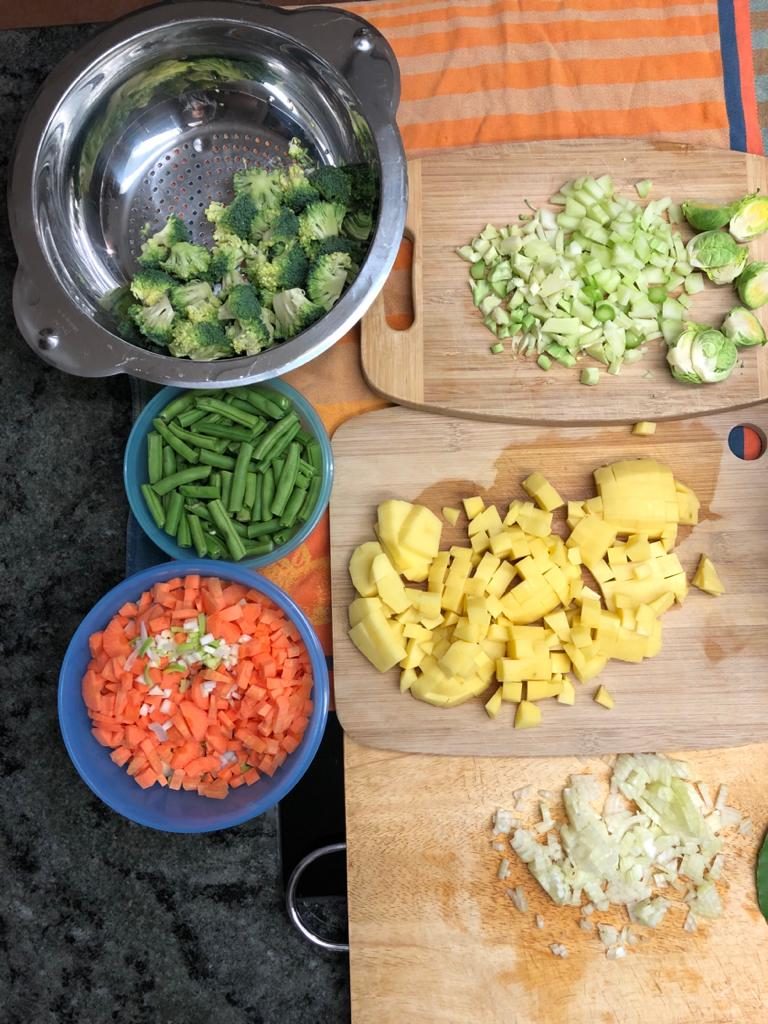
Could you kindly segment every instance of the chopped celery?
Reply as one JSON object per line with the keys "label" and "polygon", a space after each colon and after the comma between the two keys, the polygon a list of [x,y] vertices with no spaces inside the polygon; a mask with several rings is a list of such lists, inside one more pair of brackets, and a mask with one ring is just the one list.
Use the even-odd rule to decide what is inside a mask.
{"label": "chopped celery", "polygon": [[649,195],[652,187],[652,181],[646,179],[639,181],[635,184],[635,188],[639,196],[644,199]]}
{"label": "chopped celery", "polygon": [[580,383],[589,386],[593,386],[599,384],[600,374],[599,368],[593,367],[585,367],[581,370],[580,379]]}
{"label": "chopped celery", "polygon": [[552,362],[550,358],[544,353],[543,353],[538,356],[537,361],[538,366],[543,370],[549,370],[551,366]]}
{"label": "chopped celery", "polygon": [[490,346],[491,353],[495,354],[499,354],[504,352],[504,346],[500,341]]}

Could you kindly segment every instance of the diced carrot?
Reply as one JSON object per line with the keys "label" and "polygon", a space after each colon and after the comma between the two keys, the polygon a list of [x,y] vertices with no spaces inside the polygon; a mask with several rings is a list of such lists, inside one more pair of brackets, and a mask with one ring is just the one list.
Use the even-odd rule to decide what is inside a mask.
{"label": "diced carrot", "polygon": [[184,744],[173,756],[170,763],[172,768],[177,769],[183,769],[191,761],[202,756],[202,746],[197,742],[193,740]]}
{"label": "diced carrot", "polygon": [[183,701],[179,706],[193,737],[200,742],[204,739],[208,726],[208,720],[207,715],[195,704],[190,701]]}
{"label": "diced carrot", "polygon": [[175,769],[169,781],[169,790],[180,790],[185,773],[182,769]]}
{"label": "diced carrot", "polygon": [[174,620],[181,620],[196,619],[198,614],[195,607],[183,605],[185,606],[174,608],[171,617]]}
{"label": "diced carrot", "polygon": [[206,735],[206,740],[208,748],[214,750],[219,753],[224,753],[227,748],[227,739],[213,728],[209,728]]}
{"label": "diced carrot", "polygon": [[218,757],[213,755],[205,755],[189,762],[184,766],[186,774],[190,776],[199,776],[205,773],[217,770],[220,766],[220,762]]}
{"label": "diced carrot", "polygon": [[103,631],[97,631],[90,635],[89,640],[89,649],[93,657],[95,657],[103,650]]}
{"label": "diced carrot", "polygon": [[171,624],[171,620],[169,616],[158,616],[148,621],[148,628],[151,634],[155,634],[159,633],[170,628]]}
{"label": "diced carrot", "polygon": [[174,725],[185,739],[190,739],[192,735],[182,713],[178,712],[170,719]]}
{"label": "diced carrot", "polygon": [[140,773],[134,776],[135,781],[143,790],[150,787],[159,780],[157,774],[153,768],[147,767]]}
{"label": "diced carrot", "polygon": [[283,737],[281,741],[281,745],[286,752],[290,754],[298,747],[301,741],[289,733]]}
{"label": "diced carrot", "polygon": [[148,763],[146,756],[142,753],[136,754],[128,765],[127,772],[129,776],[134,776],[145,768]]}
{"label": "diced carrot", "polygon": [[131,750],[125,746],[120,746],[115,748],[110,755],[111,760],[116,764],[121,767],[127,763],[132,757]]}
{"label": "diced carrot", "polygon": [[200,783],[197,790],[200,795],[215,799],[223,799],[227,796],[229,787],[226,781],[222,780],[205,783]]}

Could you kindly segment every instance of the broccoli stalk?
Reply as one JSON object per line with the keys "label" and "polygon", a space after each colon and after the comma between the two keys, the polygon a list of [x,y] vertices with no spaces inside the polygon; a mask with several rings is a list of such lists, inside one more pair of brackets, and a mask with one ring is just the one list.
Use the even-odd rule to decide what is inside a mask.
{"label": "broccoli stalk", "polygon": [[288,154],[289,158],[301,167],[309,167],[313,166],[313,162],[306,148],[297,137],[293,137],[289,142],[288,149]]}
{"label": "broccoli stalk", "polygon": [[171,214],[162,229],[151,236],[142,244],[139,262],[146,267],[157,267],[168,255],[172,246],[180,242],[188,241],[188,231],[182,220],[176,214]]}
{"label": "broccoli stalk", "polygon": [[324,309],[310,300],[301,288],[293,288],[278,293],[274,296],[273,309],[276,320],[276,336],[290,338],[307,328],[324,314]]}
{"label": "broccoli stalk", "polygon": [[310,269],[307,280],[307,290],[310,299],[325,310],[329,311],[339,298],[350,273],[351,267],[351,259],[349,255],[337,252],[319,256]]}

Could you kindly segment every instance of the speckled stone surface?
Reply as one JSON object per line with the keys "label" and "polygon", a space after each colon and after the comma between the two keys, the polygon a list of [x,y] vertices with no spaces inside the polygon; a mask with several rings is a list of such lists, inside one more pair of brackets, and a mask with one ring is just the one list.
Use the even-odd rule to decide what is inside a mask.
{"label": "speckled stone surface", "polygon": [[125,377],[91,381],[62,375],[46,366],[21,342],[11,310],[11,287],[15,264],[4,203],[8,157],[20,119],[49,68],[94,31],[86,26],[0,33],[0,363],[2,395],[0,418],[0,651],[3,657],[0,724],[0,1021],[5,1024],[302,1024],[349,1020],[346,959],[318,952],[299,938],[283,914],[275,814],[226,832],[205,836],[172,836],[134,826],[102,806],[79,779],[67,757],[57,728],[56,673],[69,638],[88,608],[124,575],[126,510],[120,476],[122,448],[130,426],[130,391]]}

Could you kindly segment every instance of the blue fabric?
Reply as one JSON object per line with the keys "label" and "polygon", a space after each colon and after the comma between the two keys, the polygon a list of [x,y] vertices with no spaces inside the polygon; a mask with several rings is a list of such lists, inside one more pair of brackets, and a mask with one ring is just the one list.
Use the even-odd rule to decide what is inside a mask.
{"label": "blue fabric", "polygon": [[725,99],[730,131],[730,149],[746,152],[746,130],[742,100],[739,61],[733,0],[718,0],[718,8],[721,48],[721,56],[723,68]]}

